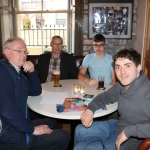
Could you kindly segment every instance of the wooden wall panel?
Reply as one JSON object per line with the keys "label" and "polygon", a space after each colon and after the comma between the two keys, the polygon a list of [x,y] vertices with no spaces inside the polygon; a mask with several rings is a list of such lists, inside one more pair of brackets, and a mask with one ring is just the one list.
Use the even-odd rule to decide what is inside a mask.
{"label": "wooden wall panel", "polygon": [[147,76],[150,81],[150,50],[147,50],[145,55],[144,62],[144,68],[143,69]]}

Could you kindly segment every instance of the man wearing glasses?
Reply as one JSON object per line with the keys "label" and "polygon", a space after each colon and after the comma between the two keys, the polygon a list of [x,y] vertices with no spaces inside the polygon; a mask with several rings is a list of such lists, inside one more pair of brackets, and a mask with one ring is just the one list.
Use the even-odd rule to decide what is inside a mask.
{"label": "man wearing glasses", "polygon": [[[27,100],[28,96],[36,96],[41,94],[42,90],[40,82],[37,73],[34,69],[34,65],[30,61],[26,61],[27,56],[28,52],[25,44],[23,40],[17,36],[13,38],[9,38],[4,44],[4,50],[5,58],[0,60],[0,150],[42,150],[49,150],[53,149],[60,150],[58,149],[65,150],[67,148],[70,138],[69,134],[65,130],[56,129],[57,125],[56,121],[50,119],[36,120],[32,122],[30,121],[27,105]],[[21,67],[23,67],[23,70],[27,73],[27,77],[23,75],[21,71]],[[53,131],[52,128],[56,128]]]}
{"label": "man wearing glasses", "polygon": [[[95,52],[95,53],[87,55],[84,59],[78,75],[78,80],[79,78],[82,82],[83,81],[92,86],[98,85],[98,76],[105,76],[105,80],[104,82],[111,85],[115,84],[115,75],[113,67],[113,63],[112,56],[106,53],[105,52],[106,43],[105,42],[105,37],[101,34],[96,34],[93,39],[93,48]],[[87,70],[88,69],[90,77],[90,78],[85,75]]]}
{"label": "man wearing glasses", "polygon": [[63,52],[62,51],[63,41],[61,37],[59,36],[53,36],[50,45],[52,47],[52,51],[44,54],[40,55],[37,65],[35,67],[36,71],[37,70],[41,83],[43,83],[48,82],[53,80],[53,78],[52,73],[54,69],[60,70],[60,79],[77,79],[77,77],[78,71],[76,66],[75,63],[74,57],[70,54]]}

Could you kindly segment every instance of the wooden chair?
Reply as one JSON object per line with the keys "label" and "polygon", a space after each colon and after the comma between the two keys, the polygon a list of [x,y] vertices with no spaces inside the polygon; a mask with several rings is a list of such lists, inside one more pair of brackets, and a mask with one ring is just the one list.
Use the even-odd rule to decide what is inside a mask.
{"label": "wooden chair", "polygon": [[150,147],[150,138],[146,138],[146,140],[145,138],[139,146],[137,150],[148,150]]}

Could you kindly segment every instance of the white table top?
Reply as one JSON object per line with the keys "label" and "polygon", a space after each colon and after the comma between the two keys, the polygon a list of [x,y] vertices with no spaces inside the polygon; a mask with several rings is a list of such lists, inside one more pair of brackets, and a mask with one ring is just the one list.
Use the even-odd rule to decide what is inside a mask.
{"label": "white table top", "polygon": [[[49,82],[42,84],[42,94],[39,96],[29,96],[28,99],[27,104],[28,102],[28,107],[34,111],[45,116],[51,117],[54,118],[64,119],[73,120],[80,119],[80,115],[84,112],[83,111],[75,112],[68,112],[58,113],[56,109],[56,106],[49,104],[40,104],[46,92],[66,92],[68,93],[67,97],[75,97],[75,95],[73,89],[75,83],[86,86],[85,87],[85,92],[86,94],[90,94],[95,96],[101,93],[101,92],[105,92],[102,90],[97,90],[97,87],[95,86],[91,86],[83,82],[76,79],[71,79],[73,80],[60,80],[60,84],[62,84],[62,87],[53,87],[53,82]],[[117,110],[118,104],[117,102],[113,104],[106,105],[107,109],[108,110],[97,110],[94,115],[94,118],[107,115]],[[111,86],[105,84],[106,90],[110,88]]]}

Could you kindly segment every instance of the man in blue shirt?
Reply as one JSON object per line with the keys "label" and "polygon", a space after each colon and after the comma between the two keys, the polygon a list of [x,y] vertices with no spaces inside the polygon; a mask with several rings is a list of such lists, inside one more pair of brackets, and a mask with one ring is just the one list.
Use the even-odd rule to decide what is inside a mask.
{"label": "man in blue shirt", "polygon": [[[105,52],[106,43],[105,42],[105,37],[101,34],[96,34],[93,39],[93,46],[95,53],[87,55],[84,59],[78,75],[78,79],[85,82],[91,86],[98,85],[98,76],[105,76],[105,83],[113,85],[116,81],[115,79],[115,75],[113,67],[113,63],[112,56],[106,53]],[[89,78],[85,75],[87,70],[89,71],[90,78]]]}

